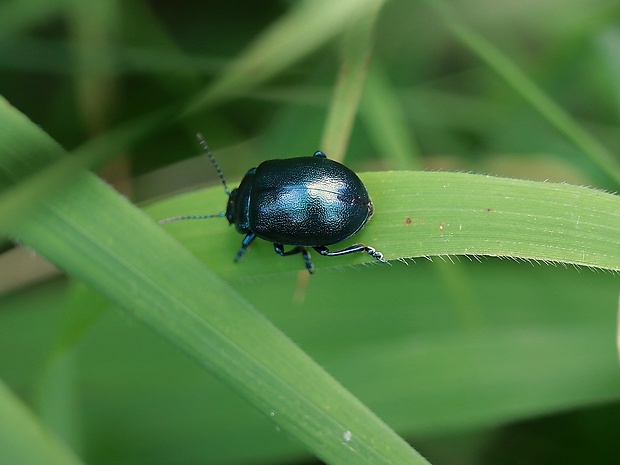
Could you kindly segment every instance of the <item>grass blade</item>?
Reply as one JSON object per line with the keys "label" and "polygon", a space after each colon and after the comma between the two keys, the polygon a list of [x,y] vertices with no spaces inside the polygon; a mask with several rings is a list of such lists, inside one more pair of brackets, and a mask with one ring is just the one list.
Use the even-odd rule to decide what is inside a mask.
{"label": "grass blade", "polygon": [[620,196],[597,190],[564,184],[527,181],[458,173],[393,172],[388,173],[370,173],[364,177],[375,202],[377,212],[384,212],[372,219],[380,235],[367,239],[371,244],[389,237],[390,243],[382,247],[389,258],[443,255],[485,255],[516,258],[544,262],[559,262],[620,271]]}
{"label": "grass blade", "polygon": [[[107,186],[88,173],[78,173],[71,183],[47,196],[33,196],[23,205],[24,213],[5,222],[9,233],[35,249],[73,276],[81,280],[167,339],[242,395],[264,415],[274,421],[281,429],[299,440],[319,457],[330,463],[355,464],[427,463],[422,457],[271,324],[241,297],[156,224]],[[7,108],[0,116],[6,127],[15,127],[17,140],[26,146],[33,134],[41,134],[37,126],[18,124],[24,117]],[[10,163],[15,153],[0,145],[0,166]],[[50,150],[58,147],[49,139]]]}
{"label": "grass blade", "polygon": [[580,150],[597,166],[618,185],[620,185],[620,164],[610,151],[580,125],[572,117],[537,86],[521,69],[496,47],[461,21],[449,5],[441,0],[427,0],[428,4],[432,6],[441,16],[449,30],[465,45],[484,61],[568,140]]}
{"label": "grass blade", "polygon": [[342,40],[341,67],[330,106],[321,145],[329,157],[339,161],[343,160],[356,116],[364,85],[372,51],[374,26],[380,3],[378,3],[374,11],[350,25]]}
{"label": "grass blade", "polygon": [[38,423],[36,418],[26,408],[8,389],[1,381],[0,384],[0,429],[0,464],[38,464],[61,465],[78,465],[82,463],[77,457]]}
{"label": "grass blade", "polygon": [[390,163],[396,169],[415,169],[421,166],[421,153],[411,129],[406,123],[407,119],[401,102],[395,90],[389,81],[388,77],[380,64],[373,62],[369,69],[363,97],[361,103],[361,115],[373,143],[377,148],[382,158]]}
{"label": "grass blade", "polygon": [[[603,191],[565,184],[528,181],[462,173],[421,172],[360,173],[375,203],[375,214],[361,232],[344,244],[361,241],[377,248],[390,260],[408,258],[455,255],[496,256],[545,263],[557,262],[616,271],[620,270],[620,197]],[[299,269],[297,260],[273,260],[271,247],[260,242],[252,249],[251,257],[236,265],[230,261],[239,244],[239,236],[232,233],[225,222],[170,225],[169,230],[221,275],[231,277],[238,276],[241,266],[245,275],[260,275],[265,273]],[[164,218],[183,212],[194,214],[221,210],[223,200],[220,186],[168,199],[147,209],[154,218]],[[320,258],[316,267],[341,266],[345,264],[373,262],[370,257],[360,256],[339,257],[337,261]],[[206,230],[212,239],[208,244],[204,239]]]}
{"label": "grass blade", "polygon": [[194,99],[184,115],[192,114],[205,106],[214,102],[234,96],[244,95],[298,60],[317,49],[339,34],[352,22],[367,15],[383,3],[383,0],[365,0],[361,1],[349,0],[334,2],[327,0],[314,0],[303,2],[293,7],[291,11],[257,38],[202,95]]}

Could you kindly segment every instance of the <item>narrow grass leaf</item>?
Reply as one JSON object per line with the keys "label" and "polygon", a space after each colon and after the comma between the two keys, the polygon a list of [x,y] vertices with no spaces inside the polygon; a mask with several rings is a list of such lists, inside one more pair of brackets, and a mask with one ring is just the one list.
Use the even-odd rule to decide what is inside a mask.
{"label": "narrow grass leaf", "polygon": [[[380,250],[390,260],[408,258],[457,255],[504,257],[542,263],[558,262],[620,272],[620,196],[589,188],[557,183],[537,182],[463,173],[435,172],[377,172],[359,174],[371,193],[376,213],[360,232],[343,244],[362,241]],[[184,224],[170,225],[170,231],[220,274],[231,278],[239,274],[240,267],[245,275],[261,275],[267,272],[293,271],[299,268],[297,260],[274,260],[272,248],[259,242],[244,261],[235,265],[231,261],[241,239],[222,222],[207,224]],[[155,218],[165,218],[179,212],[201,213],[221,210],[223,201],[220,186],[190,193],[152,205],[146,210]],[[315,262],[321,268],[356,263],[369,263],[379,266],[369,257],[362,254]],[[213,240],[204,241],[205,230]]]}
{"label": "narrow grass leaf", "polygon": [[407,119],[401,101],[382,66],[373,60],[368,71],[363,97],[361,101],[361,117],[365,124],[366,129],[381,157],[385,160],[392,163],[395,169],[412,169],[419,168],[421,164],[420,158],[421,154],[413,135],[412,130],[407,124]]}
{"label": "narrow grass leaf", "polygon": [[26,2],[18,0],[4,1],[0,6],[0,38],[3,39],[19,34],[24,30],[47,20],[65,10],[67,3],[65,0],[33,0]]}
{"label": "narrow grass leaf", "polygon": [[0,442],[0,464],[15,464],[78,465],[82,463],[71,451],[40,424],[36,418],[19,399],[14,396],[4,384],[0,381]]}
{"label": "narrow grass leaf", "polygon": [[[397,435],[234,291],[162,229],[110,188],[88,173],[80,173],[64,188],[42,198],[35,198],[24,213],[7,225],[8,232],[36,250],[73,276],[81,280],[167,339],[243,396],[259,411],[325,461],[336,464],[421,464],[428,463]],[[0,167],[7,153],[0,139]],[[9,120],[17,115],[7,111],[4,119]],[[40,131],[35,125],[31,125],[32,134]],[[20,143],[29,144],[25,137]]]}
{"label": "narrow grass leaf", "polygon": [[184,115],[191,114],[216,101],[246,94],[267,80],[281,72],[295,62],[313,52],[339,34],[350,24],[374,11],[384,0],[346,0],[335,2],[328,0],[312,0],[302,2],[293,6],[290,12],[274,23],[243,52],[203,94],[197,97],[188,107]]}
{"label": "narrow grass leaf", "polygon": [[0,129],[3,134],[2,142],[4,152],[0,166],[0,231],[7,231],[15,217],[28,213],[29,206],[39,199],[50,195],[70,182],[83,170],[95,168],[108,161],[151,132],[153,128],[165,124],[175,110],[165,108],[136,119],[89,142],[80,147],[67,156],[63,149],[41,132],[32,133],[32,122],[13,109],[7,101],[0,97]]}
{"label": "narrow grass leaf", "polygon": [[375,10],[350,25],[343,37],[342,41],[341,64],[337,82],[330,105],[321,145],[330,158],[339,161],[343,160],[357,113],[372,52],[374,27],[380,4],[377,3]]}
{"label": "narrow grass leaf", "polygon": [[372,221],[379,232],[370,234],[369,242],[374,244],[390,238],[391,244],[381,245],[388,258],[442,255],[488,255],[546,262],[560,262],[620,271],[620,196],[592,189],[564,184],[526,181],[460,173],[392,172],[388,173],[370,173],[363,178],[375,200],[376,214]]}
{"label": "narrow grass leaf", "polygon": [[607,176],[614,181],[616,185],[620,185],[620,164],[617,159],[605,146],[578,123],[575,119],[556,103],[537,85],[507,56],[491,43],[464,23],[446,2],[442,0],[426,0],[441,16],[449,30],[465,45],[485,62],[569,141],[577,147],[593,163]]}

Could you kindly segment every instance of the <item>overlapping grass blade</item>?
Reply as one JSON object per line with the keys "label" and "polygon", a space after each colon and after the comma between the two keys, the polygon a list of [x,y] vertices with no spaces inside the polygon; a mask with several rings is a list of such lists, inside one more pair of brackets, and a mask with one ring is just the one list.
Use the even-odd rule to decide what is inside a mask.
{"label": "overlapping grass blade", "polygon": [[78,465],[82,463],[74,454],[38,422],[36,418],[8,389],[1,381],[0,384],[0,442],[0,464],[38,464],[61,465]]}
{"label": "overlapping grass blade", "polygon": [[[3,225],[10,234],[29,245],[75,277],[83,281],[133,316],[155,330],[247,399],[265,416],[272,419],[283,431],[297,438],[319,457],[331,463],[354,464],[427,463],[413,449],[273,326],[249,304],[157,225],[110,188],[88,173],[80,172],[66,187],[47,193],[43,189],[22,203],[24,212],[7,219]],[[30,137],[45,138],[36,126],[23,124],[23,116],[6,106],[0,115],[3,126],[15,128],[14,141],[27,146]],[[15,153],[0,145],[0,168],[9,165]],[[15,182],[20,182],[7,171],[6,176]],[[57,151],[57,146],[49,139],[50,148]]]}

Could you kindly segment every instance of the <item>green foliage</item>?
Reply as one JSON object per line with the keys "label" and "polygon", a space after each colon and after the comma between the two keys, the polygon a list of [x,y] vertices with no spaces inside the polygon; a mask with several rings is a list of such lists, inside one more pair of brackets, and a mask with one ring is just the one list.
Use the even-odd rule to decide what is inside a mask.
{"label": "green foliage", "polygon": [[[615,438],[579,434],[577,440],[559,441],[550,458],[533,445],[506,446],[501,440],[504,425],[526,421],[570,411],[582,412],[581,418],[565,415],[552,432],[616,430],[620,377],[614,345],[620,260],[620,199],[616,194],[620,170],[617,157],[618,69],[613,66],[620,39],[609,21],[620,14],[614,2],[578,2],[570,9],[545,1],[532,8],[471,2],[458,10],[438,1],[305,1],[290,5],[248,3],[243,12],[207,5],[196,11],[150,9],[143,2],[9,2],[0,8],[0,59],[4,99],[0,103],[0,232],[52,261],[72,278],[9,293],[0,299],[0,375],[9,388],[0,385],[0,463],[80,463],[104,464],[291,463],[314,455],[331,464],[428,463],[398,435],[403,435],[433,463],[508,463],[526,457],[530,463],[565,463],[569,458],[598,456],[597,463],[617,463]],[[160,200],[140,209],[88,172],[120,154],[132,155],[111,171],[128,179],[127,164],[131,163],[136,202],[149,200],[148,192],[187,188],[189,175],[217,180],[207,161],[190,162],[180,175],[168,167],[156,178],[153,169],[198,151],[194,133],[203,131],[231,183],[265,158],[310,154],[320,148],[358,170],[372,195],[377,214],[356,237],[383,252],[391,265],[381,265],[365,255],[314,259],[317,273],[309,278],[299,257],[277,258],[270,244],[258,240],[240,263],[231,262],[241,240],[224,219],[157,225],[155,220],[177,215],[221,212],[226,200],[220,185]]]}

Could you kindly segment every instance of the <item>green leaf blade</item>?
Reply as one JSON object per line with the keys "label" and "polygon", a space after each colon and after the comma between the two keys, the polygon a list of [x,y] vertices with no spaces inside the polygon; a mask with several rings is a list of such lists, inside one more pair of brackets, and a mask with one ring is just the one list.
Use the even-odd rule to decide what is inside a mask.
{"label": "green leaf blade", "polygon": [[4,384],[0,382],[0,425],[0,463],[7,464],[36,464],[43,463],[53,465],[78,465],[82,463],[66,446],[53,437],[51,433],[42,426],[33,415],[8,389]]}
{"label": "green leaf blade", "polygon": [[[28,198],[21,206],[27,211],[6,222],[8,232],[41,253],[71,275],[83,281],[163,336],[238,392],[285,431],[298,439],[321,458],[333,463],[407,463],[416,464],[427,463],[414,450],[255,310],[241,297],[156,224],[118,194],[88,173],[77,173],[71,183],[44,196],[44,190]],[[52,171],[46,175],[52,179],[65,174]],[[8,121],[15,115],[6,114]]]}
{"label": "green leaf blade", "polygon": [[392,172],[388,173],[369,173],[363,176],[375,202],[376,212],[368,227],[376,241],[387,241],[381,246],[388,259],[442,255],[487,255],[547,262],[559,262],[618,271],[620,267],[620,197],[597,190],[564,184],[534,182],[460,173]]}

